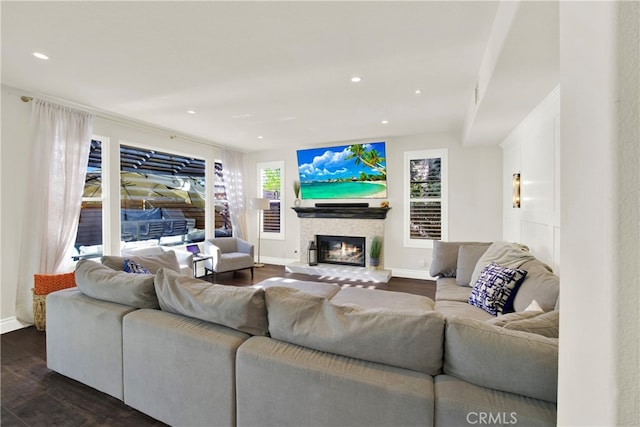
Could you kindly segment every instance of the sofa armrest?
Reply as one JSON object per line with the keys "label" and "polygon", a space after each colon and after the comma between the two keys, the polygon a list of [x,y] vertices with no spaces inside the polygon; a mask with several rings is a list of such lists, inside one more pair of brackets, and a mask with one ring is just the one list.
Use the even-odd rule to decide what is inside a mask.
{"label": "sofa armrest", "polygon": [[206,268],[215,272],[217,267],[221,261],[222,252],[220,248],[212,243],[208,240],[205,240],[204,244],[205,254],[212,256],[212,259],[204,261]]}
{"label": "sofa armrest", "polygon": [[250,255],[253,259],[254,255],[254,246],[253,244],[246,241],[238,238],[237,241],[237,248],[238,252],[246,253]]}
{"label": "sofa armrest", "polygon": [[179,249],[170,249],[175,252],[178,263],[182,266],[192,266],[193,264],[193,254],[190,252],[185,250]]}

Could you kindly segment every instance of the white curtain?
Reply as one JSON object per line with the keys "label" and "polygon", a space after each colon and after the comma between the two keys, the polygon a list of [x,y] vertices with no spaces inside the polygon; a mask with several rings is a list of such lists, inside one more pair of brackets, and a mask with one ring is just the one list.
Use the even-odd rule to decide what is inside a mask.
{"label": "white curtain", "polygon": [[246,208],[243,177],[244,165],[244,154],[240,152],[222,149],[222,158],[223,170],[227,199],[229,204],[230,218],[233,229],[234,236],[243,239],[247,239]]}
{"label": "white curtain", "polygon": [[36,99],[32,102],[31,131],[31,164],[30,179],[27,189],[29,195],[22,230],[16,312],[19,320],[26,323],[33,323],[32,292],[34,274],[52,274],[73,271],[71,252],[76,236],[93,127],[93,115]]}

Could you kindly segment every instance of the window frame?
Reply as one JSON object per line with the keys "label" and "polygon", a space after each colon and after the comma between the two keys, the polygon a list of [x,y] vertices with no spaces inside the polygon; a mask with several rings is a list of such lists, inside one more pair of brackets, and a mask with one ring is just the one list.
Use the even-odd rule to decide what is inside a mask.
{"label": "window frame", "polygon": [[259,162],[256,164],[257,182],[257,197],[262,199],[263,180],[262,182],[263,170],[268,169],[280,169],[280,178],[279,199],[275,200],[270,200],[270,204],[276,200],[280,205],[279,220],[280,232],[264,232],[264,215],[260,216],[259,228],[257,231],[260,235],[260,239],[285,240],[284,225],[284,218],[285,194],[284,190],[285,174],[285,161],[270,161],[268,162]]}
{"label": "window frame", "polygon": [[[232,235],[235,235],[232,222],[231,222],[229,202],[227,190],[227,186],[226,182],[224,178],[224,165],[222,160],[216,157],[213,162],[213,172],[212,177],[213,185],[213,189],[211,193],[207,193],[212,199],[212,207],[214,214],[214,236],[216,231],[215,222],[215,208],[217,203],[225,204],[227,212],[229,216],[228,221],[232,231]],[[218,199],[216,194],[219,194],[217,190],[222,188],[224,193],[224,199]],[[216,165],[220,165],[221,169],[221,173],[219,175],[216,171]]]}
{"label": "window frame", "polygon": [[[440,240],[444,241],[448,240],[448,206],[449,202],[448,189],[448,149],[428,149],[426,150],[420,150],[404,152],[404,156],[403,167],[404,171],[403,192],[403,205],[404,209],[403,228],[403,243],[405,247],[424,248],[433,248],[434,239],[418,239],[412,238],[410,233],[411,211],[411,202],[422,201],[437,202],[441,202],[441,231]],[[412,198],[410,193],[411,185],[410,164],[412,160],[433,159],[441,158],[441,193],[439,198]]]}
{"label": "window frame", "polygon": [[[108,137],[92,134],[91,140],[100,142],[100,150],[101,154],[100,161],[100,196],[92,196],[90,197],[82,196],[80,206],[87,202],[99,202],[101,214],[101,240],[98,246],[102,248],[98,254],[94,257],[88,256],[73,255],[72,258],[74,262],[81,259],[98,257],[104,255],[110,248],[107,242],[109,241],[110,223],[108,219],[109,199],[110,189],[109,179],[108,162],[106,158],[110,148],[110,141]],[[80,222],[78,222],[75,233],[79,233]],[[76,235],[73,246],[77,244],[77,234]],[[88,167],[85,173],[85,184],[88,171]]]}

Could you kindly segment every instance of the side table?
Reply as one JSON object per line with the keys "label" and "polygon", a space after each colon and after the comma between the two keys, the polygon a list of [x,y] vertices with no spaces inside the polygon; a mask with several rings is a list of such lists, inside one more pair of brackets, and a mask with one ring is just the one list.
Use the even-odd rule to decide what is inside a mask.
{"label": "side table", "polygon": [[[193,257],[193,270],[194,278],[198,278],[197,273],[197,263],[207,260],[211,259],[214,257],[212,255],[202,254],[195,254]],[[205,268],[205,272],[206,274],[206,270]]]}

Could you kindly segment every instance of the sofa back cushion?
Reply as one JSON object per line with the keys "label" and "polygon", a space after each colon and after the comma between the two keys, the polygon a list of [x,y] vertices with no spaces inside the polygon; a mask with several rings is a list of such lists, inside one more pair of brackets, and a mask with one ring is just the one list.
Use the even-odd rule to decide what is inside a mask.
{"label": "sofa back cushion", "polygon": [[251,287],[264,289],[275,286],[291,288],[297,289],[303,292],[314,295],[326,298],[331,298],[341,290],[340,286],[336,284],[323,282],[304,281],[280,277],[272,277],[255,284]]}
{"label": "sofa back cushion", "polygon": [[506,323],[504,326],[505,329],[517,330],[536,334],[551,338],[559,338],[559,310],[554,310],[532,318],[519,320]]}
{"label": "sofa back cushion", "polygon": [[160,308],[164,311],[175,313],[229,327],[253,335],[266,335],[268,328],[264,293],[264,289],[219,285],[177,273],[169,269],[159,269],[155,276],[155,287],[159,302]]}
{"label": "sofa back cushion", "polygon": [[485,245],[488,247],[491,243],[473,242],[456,242],[434,241],[431,264],[429,273],[431,277],[456,277],[458,261],[458,255],[460,247],[464,245]]}
{"label": "sofa back cushion", "polygon": [[549,267],[535,258],[523,264],[520,268],[527,271],[527,275],[519,288],[514,300],[514,309],[518,312],[525,309],[535,300],[543,311],[550,311],[555,309],[557,304],[559,293],[559,277],[551,272]]}
{"label": "sofa back cushion", "polygon": [[446,331],[443,372],[480,386],[526,396],[551,402],[557,402],[558,362],[558,340],[524,332],[510,330],[479,321],[454,317],[449,317],[446,322]]}
{"label": "sofa back cushion", "polygon": [[210,242],[219,248],[221,253],[229,253],[238,252],[237,238],[231,237],[221,237],[219,238],[211,239]]}
{"label": "sofa back cushion", "polygon": [[488,264],[492,262],[505,267],[514,268],[518,268],[527,261],[534,259],[527,246],[517,243],[502,241],[497,241],[490,245],[478,260],[470,279],[470,286],[474,286],[482,271]]}
{"label": "sofa back cushion", "polygon": [[89,260],[80,260],[76,266],[75,279],[78,289],[87,296],[105,301],[113,302],[139,308],[148,308],[157,309],[159,305],[154,286],[154,279],[153,275],[127,273],[123,271],[117,271],[105,265]]}
{"label": "sofa back cushion", "polygon": [[434,375],[441,373],[444,324],[444,316],[440,313],[432,310],[433,302],[427,298],[423,309],[369,308],[347,303],[335,304],[323,297],[308,294],[292,288],[270,287],[265,290],[269,321],[269,332],[273,338],[313,349],[374,362],[400,367]]}
{"label": "sofa back cushion", "polygon": [[474,285],[470,281],[478,261],[490,245],[489,243],[472,243],[468,244],[464,244],[459,247],[456,271],[456,285],[470,287]]}
{"label": "sofa back cushion", "polygon": [[[117,256],[103,256],[101,260],[103,264],[115,270],[123,270],[125,259],[133,260],[154,274],[161,268],[168,268],[179,273],[181,272],[181,268],[177,259],[175,252],[171,250],[164,251],[160,248],[158,253],[153,254]],[[157,249],[152,250],[157,251]]]}

